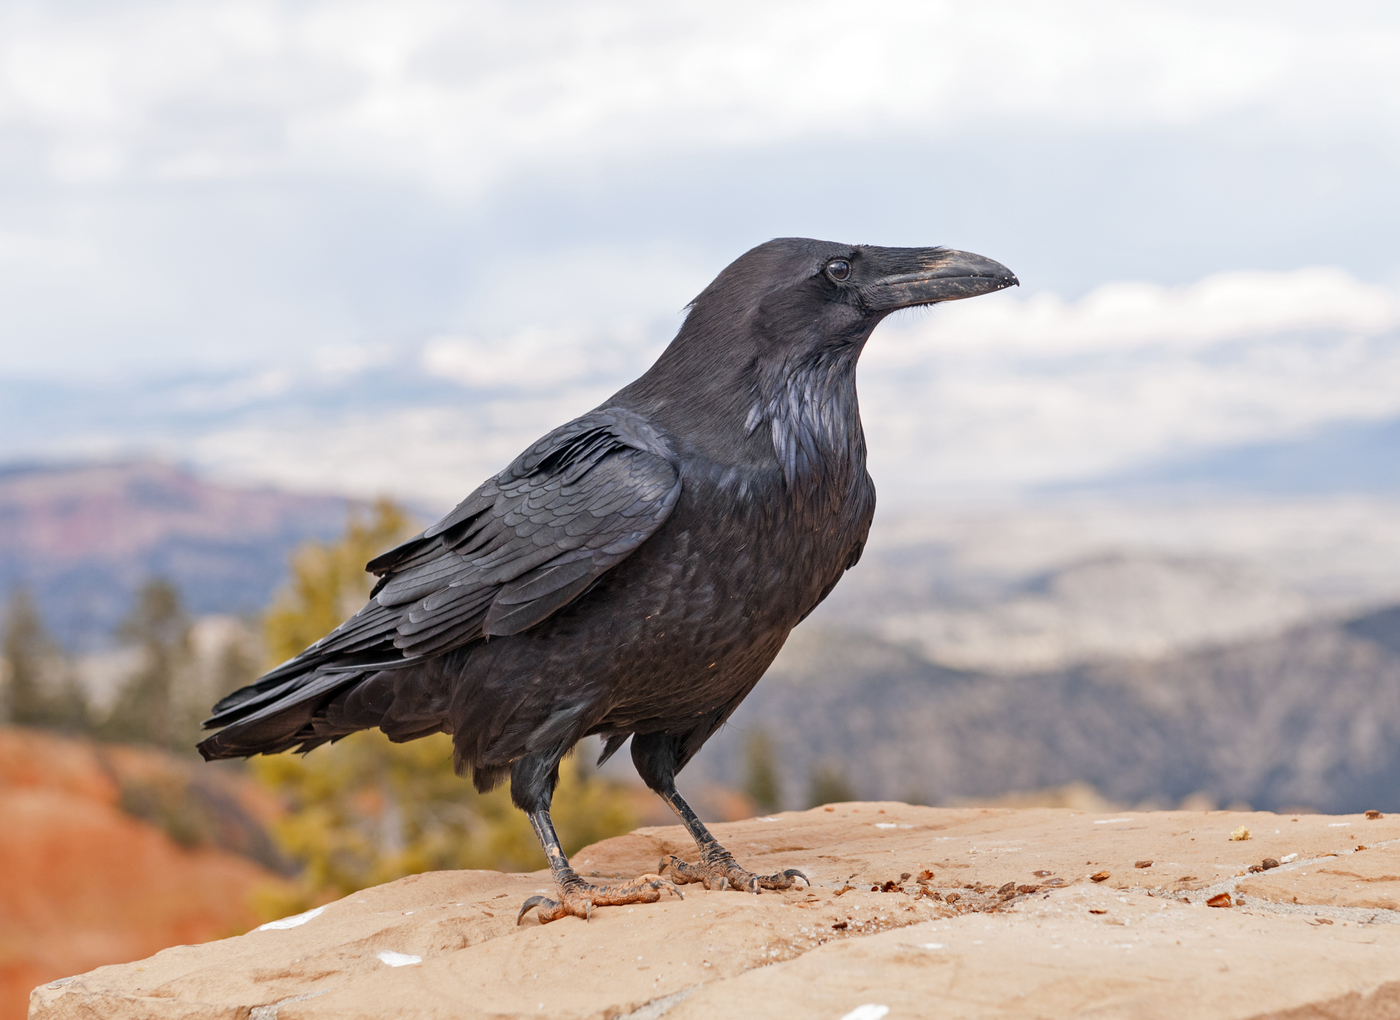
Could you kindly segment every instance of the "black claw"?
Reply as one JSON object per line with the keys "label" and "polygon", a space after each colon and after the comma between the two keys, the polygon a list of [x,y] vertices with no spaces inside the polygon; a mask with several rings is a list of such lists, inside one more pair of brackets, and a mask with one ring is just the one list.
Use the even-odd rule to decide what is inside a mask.
{"label": "black claw", "polygon": [[527,899],[523,905],[517,917],[517,926],[519,926],[526,913],[533,908],[541,906],[549,908],[557,906],[556,902],[542,895],[536,895]]}
{"label": "black claw", "polygon": [[804,873],[797,869],[788,869],[782,873],[784,877],[789,879],[796,878],[801,878],[804,883],[811,888],[811,882]]}
{"label": "black claw", "polygon": [[675,859],[674,855],[669,855],[661,859],[657,869],[657,874],[663,874]]}

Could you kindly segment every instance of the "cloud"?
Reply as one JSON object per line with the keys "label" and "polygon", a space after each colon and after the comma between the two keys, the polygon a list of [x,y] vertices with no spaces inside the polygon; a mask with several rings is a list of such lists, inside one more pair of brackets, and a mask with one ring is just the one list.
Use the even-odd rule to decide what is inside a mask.
{"label": "cloud", "polygon": [[507,336],[495,338],[441,336],[428,341],[421,353],[422,366],[431,374],[475,389],[548,390],[569,382],[618,375],[626,372],[628,357],[644,344],[640,337],[634,335],[630,344],[615,331],[609,335],[567,328],[526,327]]}
{"label": "cloud", "polygon": [[1105,285],[1076,302],[1049,295],[1003,295],[943,307],[875,334],[861,362],[860,386],[873,468],[893,474],[915,464],[908,495],[973,486],[1017,486],[1074,479],[1123,468],[1155,457],[1297,436],[1328,421],[1387,418],[1400,414],[1400,296],[1332,269],[1311,269],[1285,273],[1226,273],[1184,287],[1166,288],[1140,282]]}
{"label": "cloud", "polygon": [[237,481],[270,484],[293,491],[348,493],[367,497],[388,494],[434,512],[444,512],[505,465],[542,434],[596,405],[610,393],[609,387],[571,388],[501,400],[463,398],[430,406],[390,406],[372,412],[343,407],[330,414],[284,414],[211,429],[201,434],[177,438],[168,435],[146,447],[195,464],[215,475]]}
{"label": "cloud", "polygon": [[470,200],[518,172],[553,173],[582,161],[775,144],[799,139],[887,135],[942,136],[969,130],[1093,131],[1185,126],[1247,118],[1256,130],[1375,136],[1400,124],[1400,17],[1380,5],[1355,14],[1329,6],[1005,2],[994,6],[888,0],[853,8],[838,2],[712,3],[693,8],[640,3],[445,4],[437,0],[317,3],[216,0],[201,5],[155,2],[97,5],[81,16],[36,5],[8,5],[0,24],[0,130],[38,136],[50,174],[63,181],[211,179],[298,172],[388,176]]}
{"label": "cloud", "polygon": [[953,303],[914,323],[894,321],[897,341],[872,348],[872,361],[888,366],[946,352],[1058,357],[1080,353],[1113,353],[1160,347],[1184,352],[1196,351],[1243,338],[1315,331],[1373,335],[1400,327],[1400,297],[1389,288],[1363,283],[1338,268],[1316,267],[1287,272],[1231,272],[1216,274],[1188,286],[1168,287],[1141,281],[1111,283],[1099,287],[1079,301],[1068,302],[1052,293]]}
{"label": "cloud", "polygon": [[[118,4],[0,5],[0,292],[2,373],[130,380],[102,418],[53,414],[45,431],[19,420],[6,437],[39,436],[46,450],[152,445],[208,464],[297,484],[441,495],[499,467],[536,436],[636,376],[674,329],[681,305],[745,245],[784,231],[966,242],[1045,280],[1057,264],[1078,267],[1069,291],[1114,274],[1179,280],[1184,268],[1346,262],[1358,273],[1394,274],[1392,165],[1400,158],[1400,13],[1385,5],[1030,2],[972,5],[947,2],[642,4],[320,0],[128,0]],[[1177,288],[1136,281],[1102,286],[1077,301],[1050,292],[973,301],[883,325],[861,368],[862,399],[883,497],[976,485],[1022,485],[1111,469],[1162,453],[1293,435],[1332,419],[1400,415],[1397,296],[1332,268],[1229,274]],[[360,384],[403,368],[425,377],[400,390]],[[176,386],[150,382],[197,367],[206,375]]]}

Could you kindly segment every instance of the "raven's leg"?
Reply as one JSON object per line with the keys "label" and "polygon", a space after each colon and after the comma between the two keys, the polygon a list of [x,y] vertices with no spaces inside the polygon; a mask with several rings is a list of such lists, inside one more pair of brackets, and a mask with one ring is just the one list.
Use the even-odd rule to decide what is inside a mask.
{"label": "raven's leg", "polygon": [[546,855],[552,875],[560,890],[559,901],[537,895],[526,900],[517,917],[517,925],[531,909],[537,907],[541,924],[572,915],[588,920],[592,906],[601,906],[656,902],[665,890],[682,896],[673,883],[657,874],[648,874],[621,885],[595,886],[581,878],[569,864],[551,820],[549,806],[557,779],[558,760],[532,760],[533,755],[517,761],[512,770],[512,798],[526,813]]}
{"label": "raven's leg", "polygon": [[657,875],[645,875],[621,885],[595,886],[581,878],[570,865],[562,849],[547,808],[529,813],[530,822],[546,853],[552,874],[560,890],[560,899],[556,901],[539,895],[528,898],[517,916],[517,925],[529,910],[539,907],[538,917],[542,924],[571,915],[588,920],[592,907],[656,902],[665,890],[681,895],[672,882]]}
{"label": "raven's leg", "polygon": [[732,856],[713,836],[676,789],[674,777],[677,754],[677,739],[667,734],[634,735],[632,742],[633,759],[644,782],[665,801],[677,815],[695,840],[701,857],[697,864],[690,864],[671,854],[659,862],[658,873],[670,867],[673,882],[681,884],[700,882],[710,889],[732,888],[757,893],[763,888],[780,890],[792,887],[798,878],[810,885],[806,876],[795,868],[767,876],[759,876],[740,867]]}

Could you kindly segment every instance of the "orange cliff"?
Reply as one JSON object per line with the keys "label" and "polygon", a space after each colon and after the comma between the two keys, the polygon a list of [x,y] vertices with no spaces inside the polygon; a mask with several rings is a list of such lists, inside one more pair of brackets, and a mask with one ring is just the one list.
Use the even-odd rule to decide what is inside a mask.
{"label": "orange cliff", "polygon": [[[102,745],[21,728],[0,728],[0,891],[0,1020],[18,1020],[26,1015],[30,990],[36,985],[103,965],[138,959],[168,946],[197,943],[245,932],[259,921],[251,903],[255,890],[280,881],[274,873],[247,858],[209,845],[182,847],[156,825],[136,819],[121,809],[122,785],[131,781],[184,780],[184,762],[158,751]],[[264,815],[275,808],[256,801],[255,790],[230,791],[251,814]]]}

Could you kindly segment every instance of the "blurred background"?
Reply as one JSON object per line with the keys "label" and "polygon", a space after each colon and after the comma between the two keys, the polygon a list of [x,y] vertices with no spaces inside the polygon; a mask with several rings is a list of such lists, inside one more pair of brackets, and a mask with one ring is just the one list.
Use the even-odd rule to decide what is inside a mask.
{"label": "blurred background", "polygon": [[[880,508],[865,559],[792,639],[766,679],[681,778],[707,818],[722,819],[859,797],[919,802],[1347,811],[1400,809],[1400,16],[1393,4],[1284,2],[712,3],[688,10],[636,3],[216,2],[16,3],[0,6],[0,596],[5,600],[0,745],[0,1017],[18,1016],[34,983],[223,934],[425,867],[543,867],[523,817],[451,776],[442,740],[395,747],[368,733],[310,755],[215,768],[191,755],[199,720],[213,700],[320,635],[361,603],[364,560],[443,512],[547,429],[593,406],[645,368],[675,332],[689,300],[734,256],[775,235],[972,249],[1013,267],[1021,290],[891,319],[864,354],[859,384]],[[621,755],[599,773],[586,752],[569,760],[557,817],[569,848],[666,818]]]}

